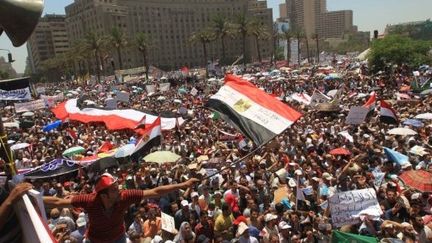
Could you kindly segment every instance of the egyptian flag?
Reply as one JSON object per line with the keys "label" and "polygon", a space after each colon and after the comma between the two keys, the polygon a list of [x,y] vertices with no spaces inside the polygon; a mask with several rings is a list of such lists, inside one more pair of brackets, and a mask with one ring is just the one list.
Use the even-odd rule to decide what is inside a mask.
{"label": "egyptian flag", "polygon": [[381,122],[392,124],[397,124],[398,122],[398,118],[396,114],[396,111],[387,103],[383,100],[381,100],[380,103],[380,118]]}
{"label": "egyptian flag", "polygon": [[225,78],[225,85],[221,87],[219,91],[209,99],[205,106],[210,109],[218,112],[225,121],[229,122],[257,145],[263,144],[269,141],[284,131],[298,119],[302,116],[302,114],[263,91],[259,89],[249,82],[233,75],[227,75]]}
{"label": "egyptian flag", "polygon": [[134,151],[131,156],[131,157],[133,161],[137,161],[142,157],[149,153],[151,149],[152,148],[161,144],[162,137],[161,128],[161,119],[159,116],[151,125],[147,125],[145,133],[137,143]]}
{"label": "egyptian flag", "polygon": [[374,92],[373,91],[370,95],[370,97],[367,102],[362,106],[366,108],[369,110],[369,113],[373,111],[375,109],[376,97],[376,93]]}
{"label": "egyptian flag", "polygon": [[[108,130],[118,130],[127,129],[134,130],[143,120],[144,115],[145,117],[145,123],[148,125],[152,124],[161,114],[162,117],[162,130],[170,130],[175,128],[177,122],[181,125],[184,121],[182,117],[177,118],[177,114],[170,112],[163,112],[160,114],[156,114],[151,111],[140,111],[132,109],[112,109],[91,107],[83,105],[78,99],[71,99],[62,103],[61,103],[52,109],[52,111],[58,119],[63,120],[68,119],[72,121],[78,121],[83,123],[98,122],[104,123]],[[139,128],[136,132],[141,130]]]}

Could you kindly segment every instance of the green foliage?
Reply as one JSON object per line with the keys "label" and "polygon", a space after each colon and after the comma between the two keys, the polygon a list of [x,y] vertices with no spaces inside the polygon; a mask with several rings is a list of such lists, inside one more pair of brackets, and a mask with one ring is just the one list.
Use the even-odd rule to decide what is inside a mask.
{"label": "green foliage", "polygon": [[392,26],[388,29],[390,34],[394,34],[406,36],[410,37],[414,39],[427,40],[431,40],[432,38],[432,21],[429,19],[425,21],[420,23],[407,24],[401,25],[396,25]]}
{"label": "green foliage", "polygon": [[361,40],[356,38],[354,38],[351,36],[349,36],[347,41],[341,43],[335,47],[330,47],[324,48],[324,50],[329,52],[341,54],[345,54],[351,52],[361,52],[367,49],[368,48],[368,44]]}
{"label": "green foliage", "polygon": [[10,77],[9,73],[4,71],[0,70],[0,79],[9,79]]}
{"label": "green foliage", "polygon": [[408,37],[397,35],[390,35],[382,39],[375,40],[372,44],[371,51],[368,56],[369,64],[370,67],[373,72],[377,72],[383,70],[390,65],[400,65],[405,64],[412,68],[424,64],[430,64],[432,60],[430,53],[432,42],[420,40],[414,40]]}

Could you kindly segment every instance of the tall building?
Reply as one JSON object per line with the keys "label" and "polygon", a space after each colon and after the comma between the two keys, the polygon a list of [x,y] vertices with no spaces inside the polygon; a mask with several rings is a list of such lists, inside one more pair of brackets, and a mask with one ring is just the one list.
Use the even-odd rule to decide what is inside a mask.
{"label": "tall building", "polygon": [[27,48],[30,59],[30,63],[33,74],[34,73],[41,69],[42,62],[57,55],[64,53],[69,50],[69,43],[68,36],[66,28],[65,17],[64,15],[49,15],[47,14],[39,20],[38,24],[35,29],[35,30],[29,39],[27,43]]}
{"label": "tall building", "polygon": [[[213,18],[217,15],[223,15],[230,17],[243,13],[248,16],[256,18],[271,31],[272,27],[272,12],[266,1],[250,0],[154,0],[76,0],[66,8],[66,21],[71,43],[83,38],[89,32],[95,32],[101,35],[109,35],[113,27],[117,27],[131,39],[139,32],[146,32],[151,38],[151,47],[148,54],[149,63],[162,69],[174,69],[185,65],[193,67],[203,65],[203,51],[200,43],[191,43],[189,40],[192,33],[199,31],[211,25]],[[143,66],[143,57],[133,46],[122,51],[123,68]],[[242,46],[240,38],[234,38],[226,37],[225,42],[227,60],[234,60],[241,55]],[[208,45],[208,57],[213,60],[221,57],[221,40],[216,40]],[[272,52],[271,40],[261,42],[261,53],[263,57],[269,57]],[[247,42],[247,52],[252,58],[256,58],[256,50],[253,38],[249,38]],[[116,68],[118,68],[117,55],[114,51],[104,56],[104,61],[114,60]]]}
{"label": "tall building", "polygon": [[356,28],[353,24],[353,13],[351,10],[327,11],[327,5],[326,0],[286,0],[285,4],[287,17],[289,18],[293,28],[303,30],[308,37],[311,38],[313,34],[317,34],[322,38],[342,38],[345,33],[355,32]]}

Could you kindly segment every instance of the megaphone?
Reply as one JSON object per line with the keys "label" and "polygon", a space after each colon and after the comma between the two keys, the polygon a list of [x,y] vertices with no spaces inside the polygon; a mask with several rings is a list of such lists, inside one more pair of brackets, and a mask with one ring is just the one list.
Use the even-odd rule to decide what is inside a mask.
{"label": "megaphone", "polygon": [[42,13],[44,0],[1,0],[0,9],[0,36],[4,30],[5,32],[15,47],[18,47],[24,44],[30,36],[34,30]]}

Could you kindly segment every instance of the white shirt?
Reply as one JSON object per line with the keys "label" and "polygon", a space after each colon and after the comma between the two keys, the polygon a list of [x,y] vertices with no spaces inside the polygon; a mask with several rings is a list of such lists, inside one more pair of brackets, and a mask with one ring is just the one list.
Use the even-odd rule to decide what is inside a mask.
{"label": "white shirt", "polygon": [[250,236],[247,238],[246,238],[242,236],[239,239],[239,243],[258,243],[258,240],[254,237]]}

